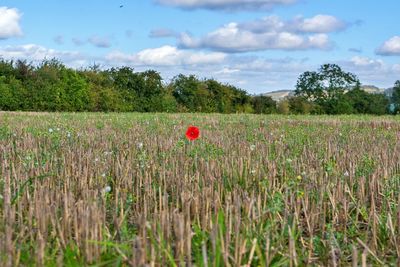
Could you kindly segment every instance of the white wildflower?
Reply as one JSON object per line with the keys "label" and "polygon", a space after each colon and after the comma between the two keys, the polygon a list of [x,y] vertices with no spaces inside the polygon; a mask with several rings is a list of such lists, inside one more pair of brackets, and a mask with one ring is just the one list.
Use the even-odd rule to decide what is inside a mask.
{"label": "white wildflower", "polygon": [[348,177],[349,176],[349,172],[346,170],[344,174],[344,176]]}
{"label": "white wildflower", "polygon": [[54,130],[51,128],[50,127],[48,131],[50,132],[48,133],[53,133]]}
{"label": "white wildflower", "polygon": [[59,131],[60,131],[60,128],[57,127],[56,130]]}
{"label": "white wildflower", "polygon": [[143,143],[141,142],[140,141],[137,145],[138,150],[139,149],[142,149],[143,147]]}
{"label": "white wildflower", "polygon": [[253,151],[254,151],[256,147],[253,143],[250,147],[250,150]]}
{"label": "white wildflower", "polygon": [[254,175],[256,172],[255,168],[254,170],[253,168],[251,171],[251,175],[252,173]]}
{"label": "white wildflower", "polygon": [[289,158],[285,160],[288,162],[286,163],[291,163],[292,161],[293,160]]}
{"label": "white wildflower", "polygon": [[151,225],[149,221],[146,221],[145,223],[145,227],[149,229],[151,229]]}
{"label": "white wildflower", "polygon": [[103,174],[100,176],[105,177],[106,177],[106,174],[105,173],[101,173]]}
{"label": "white wildflower", "polygon": [[111,186],[107,186],[104,188],[104,192],[107,193],[111,192],[112,188],[111,190]]}

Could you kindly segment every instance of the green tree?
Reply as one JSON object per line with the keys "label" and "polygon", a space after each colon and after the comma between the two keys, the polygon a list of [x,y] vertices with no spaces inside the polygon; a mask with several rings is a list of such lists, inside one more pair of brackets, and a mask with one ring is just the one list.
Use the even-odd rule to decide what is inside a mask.
{"label": "green tree", "polygon": [[394,85],[392,94],[391,101],[394,107],[393,113],[398,114],[400,110],[400,80],[397,80]]}
{"label": "green tree", "polygon": [[200,85],[200,81],[193,75],[187,76],[180,74],[173,78],[171,85],[173,89],[173,95],[177,102],[180,107],[180,110],[185,111],[195,112],[196,110],[198,98],[197,100],[195,92]]}
{"label": "green tree", "polygon": [[339,96],[327,100],[324,104],[323,109],[324,109],[324,113],[332,115],[335,114],[350,114],[354,113],[354,110],[351,102],[343,95],[339,95]]}
{"label": "green tree", "polygon": [[254,113],[261,114],[268,114],[275,113],[277,109],[277,103],[269,96],[260,95],[256,96],[253,96],[251,100]]}
{"label": "green tree", "polygon": [[319,105],[324,109],[325,113],[332,114],[345,113],[349,112],[349,107],[348,103],[343,103],[343,96],[346,91],[355,89],[360,87],[360,83],[357,77],[353,74],[349,72],[344,72],[337,64],[326,64],[321,66],[318,72],[304,72],[298,79],[296,86],[295,95],[304,97],[309,101],[311,101]]}
{"label": "green tree", "polygon": [[299,96],[292,96],[287,99],[289,107],[290,113],[295,114],[308,114],[312,113],[313,109],[313,104],[308,101],[303,97]]}
{"label": "green tree", "polygon": [[283,114],[285,115],[289,114],[290,111],[289,102],[287,99],[284,99],[280,101],[277,106],[277,110],[279,114]]}
{"label": "green tree", "polygon": [[367,113],[369,104],[368,100],[369,102],[368,93],[364,91],[359,88],[357,88],[346,93],[346,97],[353,107],[354,114],[355,113],[357,113],[362,114]]}
{"label": "green tree", "polygon": [[7,79],[5,76],[0,76],[0,110],[7,111],[14,110],[15,104],[16,106],[15,100],[13,97],[12,91],[9,86]]}
{"label": "green tree", "polygon": [[141,107],[138,92],[139,90],[140,92],[144,82],[142,78],[139,74],[135,73],[133,68],[127,67],[123,67],[119,68],[111,68],[108,72],[109,77],[113,84],[112,86],[121,94],[122,100],[121,106],[124,111],[144,111],[142,105]]}
{"label": "green tree", "polygon": [[83,76],[75,70],[68,68],[59,61],[55,59],[45,60],[36,68],[33,74],[27,65],[23,62],[18,65],[18,74],[23,82],[28,91],[29,99],[29,109],[40,111],[82,111],[89,110],[90,95],[89,92],[89,86]]}
{"label": "green tree", "polygon": [[230,90],[223,85],[217,81],[213,79],[209,79],[205,81],[205,86],[209,92],[210,98],[208,102],[209,108],[210,109],[214,112],[226,113],[230,113],[231,107],[231,97]]}
{"label": "green tree", "polygon": [[232,103],[235,112],[244,113],[253,113],[253,109],[251,103],[251,98],[246,91],[243,90],[231,85],[226,86],[231,90],[233,95]]}
{"label": "green tree", "polygon": [[14,111],[15,110],[27,110],[27,104],[29,99],[26,88],[20,80],[16,78],[17,72],[13,66],[13,61],[0,61],[0,110]]}
{"label": "green tree", "polygon": [[13,61],[8,61],[0,58],[0,77],[2,76],[7,77],[11,76],[15,76],[16,72],[16,71],[13,64],[14,64]]}
{"label": "green tree", "polygon": [[353,113],[364,114],[371,114],[382,115],[388,112],[389,102],[388,98],[383,94],[372,94],[368,93],[358,88],[353,90],[352,90],[345,94],[345,98],[350,102],[353,108]]}
{"label": "green tree", "polygon": [[372,114],[379,115],[383,115],[389,112],[389,99],[383,94],[370,94],[369,97],[369,103],[367,113]]}
{"label": "green tree", "polygon": [[116,90],[111,79],[110,80],[107,71],[101,71],[97,68],[90,68],[81,72],[81,74],[85,79],[88,85],[89,97],[89,111],[101,111],[105,112],[110,111],[119,111],[123,110],[122,104],[123,102],[120,92]]}
{"label": "green tree", "polygon": [[64,110],[65,97],[66,97],[65,87],[61,83],[61,72],[65,67],[61,62],[55,59],[49,60],[44,60],[40,65],[35,68],[35,75],[30,79],[25,82],[26,87],[27,87],[30,100],[30,104],[29,108],[36,111],[60,111]]}
{"label": "green tree", "polygon": [[178,111],[178,104],[176,100],[170,92],[166,92],[166,93],[162,95],[161,103],[162,105],[162,109],[159,111],[172,113]]}
{"label": "green tree", "polygon": [[27,61],[25,60],[17,60],[15,64],[15,77],[23,82],[27,81],[27,80],[31,79],[34,74],[34,67],[31,63],[27,63]]}
{"label": "green tree", "polygon": [[162,78],[159,72],[152,70],[148,70],[138,74],[141,79],[140,83],[138,83],[135,89],[137,93],[138,98],[138,102],[141,107],[141,111],[149,112],[162,111],[163,107],[163,95],[166,93],[163,86],[162,82]]}
{"label": "green tree", "polygon": [[57,85],[64,94],[61,100],[61,111],[85,111],[89,110],[89,105],[90,101],[89,96],[89,86],[85,79],[83,75],[81,75],[76,71],[68,68],[64,68],[61,70],[59,83]]}

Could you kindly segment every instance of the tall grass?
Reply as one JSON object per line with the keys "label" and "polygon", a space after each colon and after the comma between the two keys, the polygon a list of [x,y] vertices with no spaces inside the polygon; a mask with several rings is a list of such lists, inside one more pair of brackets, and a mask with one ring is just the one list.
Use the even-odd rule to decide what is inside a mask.
{"label": "tall grass", "polygon": [[[0,261],[2,266],[30,265],[45,266],[63,265],[128,266],[301,266],[309,265],[335,266],[400,265],[400,124],[397,119],[386,117],[293,117],[248,115],[140,114],[90,114],[0,113]],[[197,125],[201,131],[201,138],[193,142],[185,141],[184,134],[188,125]]]}

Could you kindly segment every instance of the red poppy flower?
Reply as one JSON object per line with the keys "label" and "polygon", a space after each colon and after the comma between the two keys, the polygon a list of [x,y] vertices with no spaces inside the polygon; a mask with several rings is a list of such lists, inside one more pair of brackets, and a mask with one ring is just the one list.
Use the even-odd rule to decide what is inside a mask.
{"label": "red poppy flower", "polygon": [[190,141],[195,140],[199,137],[200,133],[199,129],[198,128],[194,126],[190,126],[187,130],[186,132],[186,136]]}

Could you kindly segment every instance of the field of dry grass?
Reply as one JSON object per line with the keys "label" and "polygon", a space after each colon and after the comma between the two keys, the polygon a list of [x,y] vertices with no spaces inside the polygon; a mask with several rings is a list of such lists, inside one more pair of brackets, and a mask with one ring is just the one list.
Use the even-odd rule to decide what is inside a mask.
{"label": "field of dry grass", "polygon": [[[399,266],[400,248],[400,120],[393,117],[294,117],[243,115],[147,114],[39,114],[0,113],[0,266],[85,266],[341,266]],[[191,143],[184,138],[185,130],[190,124],[200,127],[201,137]]]}

